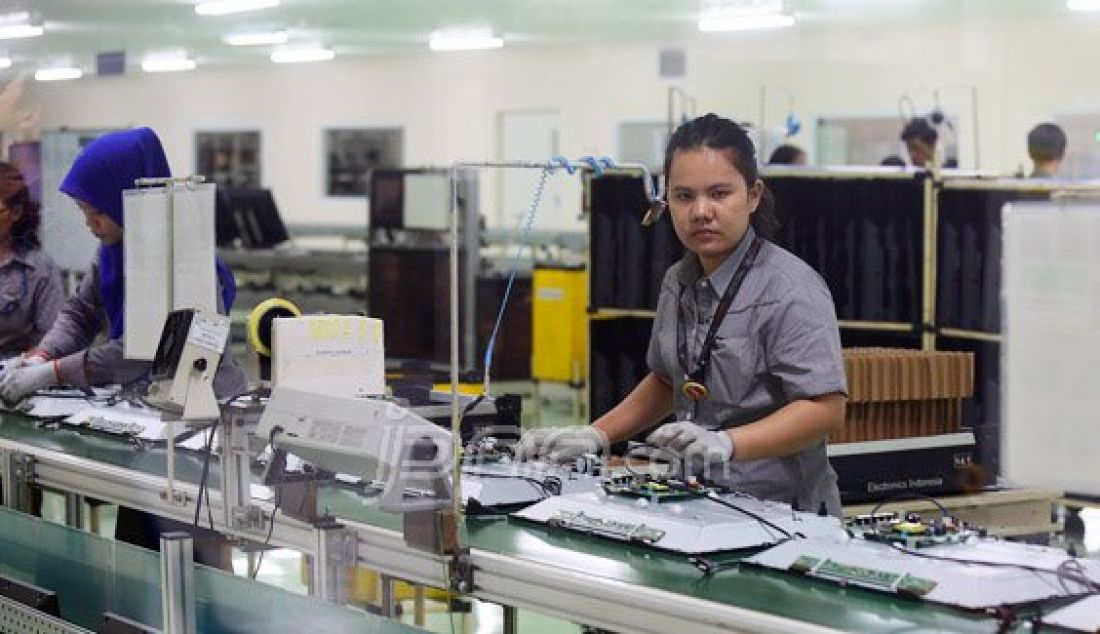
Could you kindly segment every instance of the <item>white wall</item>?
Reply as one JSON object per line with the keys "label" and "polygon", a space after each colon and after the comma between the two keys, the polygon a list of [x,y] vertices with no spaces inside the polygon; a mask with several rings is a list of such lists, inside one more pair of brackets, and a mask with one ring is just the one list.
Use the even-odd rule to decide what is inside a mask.
{"label": "white wall", "polygon": [[[700,110],[757,121],[761,84],[782,86],[794,93],[796,110],[807,124],[795,141],[812,151],[813,121],[820,114],[896,114],[899,95],[908,90],[923,111],[932,108],[931,86],[941,87],[943,106],[960,116],[962,167],[973,166],[972,125],[968,85],[978,87],[981,166],[1010,172],[1026,161],[1024,137],[1031,125],[1062,112],[1100,111],[1100,64],[1100,20],[1069,15],[1063,19],[958,22],[908,27],[899,24],[822,29],[807,25],[779,32],[702,35],[688,42],[668,42],[561,49],[514,49],[447,56],[425,54],[406,58],[366,58],[296,66],[201,70],[187,74],[83,80],[33,86],[31,97],[41,106],[43,128],[150,125],[160,133],[177,174],[193,170],[195,130],[239,127],[262,130],[264,184],[272,188],[287,220],[294,222],[362,223],[366,212],[362,200],[324,197],[322,189],[322,128],[403,125],[407,165],[444,165],[454,160],[496,157],[498,113],[504,110],[551,109],[560,111],[562,149],[568,156],[614,153],[616,123],[624,119],[664,119],[668,86],[675,85],[697,98]],[[678,44],[686,48],[688,76],[674,83],[657,78],[657,49]],[[785,99],[769,97],[768,123],[778,124],[786,110]],[[495,201],[495,191],[484,191],[483,201]]]}

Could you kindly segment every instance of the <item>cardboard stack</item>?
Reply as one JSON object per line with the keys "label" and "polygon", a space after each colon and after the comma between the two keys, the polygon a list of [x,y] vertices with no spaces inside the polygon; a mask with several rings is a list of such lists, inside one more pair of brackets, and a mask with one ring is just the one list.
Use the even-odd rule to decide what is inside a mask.
{"label": "cardboard stack", "polygon": [[972,396],[974,385],[974,354],[967,352],[951,352],[885,348],[852,348],[843,350],[849,393],[845,427],[830,436],[830,443],[870,441],[952,433],[960,430],[963,399]]}

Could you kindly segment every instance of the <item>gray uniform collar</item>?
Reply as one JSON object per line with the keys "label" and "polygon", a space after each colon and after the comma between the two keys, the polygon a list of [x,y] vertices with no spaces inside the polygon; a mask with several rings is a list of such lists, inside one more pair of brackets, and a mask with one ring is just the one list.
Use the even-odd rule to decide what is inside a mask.
{"label": "gray uniform collar", "polygon": [[[750,223],[745,234],[733,251],[713,273],[706,277],[710,282],[710,286],[718,296],[722,295],[745,256],[756,235],[754,228]],[[684,257],[684,263],[680,271],[679,282],[684,286],[690,286],[700,280],[703,272],[702,267],[697,255],[688,251]]]}

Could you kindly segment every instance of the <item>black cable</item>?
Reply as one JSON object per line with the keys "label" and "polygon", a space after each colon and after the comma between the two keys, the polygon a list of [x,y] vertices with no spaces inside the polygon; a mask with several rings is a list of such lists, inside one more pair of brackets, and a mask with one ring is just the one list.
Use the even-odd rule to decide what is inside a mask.
{"label": "black cable", "polygon": [[782,534],[784,538],[788,540],[796,537],[796,535],[768,520],[756,513],[748,510],[740,506],[707,493],[700,492],[685,486],[670,484],[666,483],[670,489],[685,492],[700,498],[708,500],[736,511],[755,520],[764,526],[769,527]]}
{"label": "black cable", "polygon": [[1076,578],[1063,571],[1058,570],[1076,560],[1072,559],[1063,560],[1055,570],[1030,565],[1010,562],[987,561],[936,555],[910,549],[899,543],[891,543],[892,547],[899,551],[913,556],[935,560],[964,564],[1018,569],[1036,573],[1052,574],[1062,578],[1063,574],[1067,578],[1089,588],[1090,593],[1100,592],[1100,584],[1082,575]]}
{"label": "black cable", "polygon": [[[215,434],[216,424],[210,426],[210,434],[205,445],[203,462],[193,523],[193,526],[198,527],[199,523],[200,512],[203,504],[203,498],[208,476],[212,450],[213,441]],[[209,498],[207,493],[206,501],[209,509]]]}
{"label": "black cable", "polygon": [[281,489],[277,489],[276,500],[270,516],[270,522],[268,531],[257,561],[256,565],[251,572],[250,579],[255,580],[263,561],[264,555],[270,544],[274,529],[276,516],[281,504]]}
{"label": "black cable", "polygon": [[892,495],[878,502],[871,510],[870,515],[874,515],[880,510],[883,505],[894,501],[905,500],[918,500],[916,499],[930,501],[937,507],[941,514],[941,519],[950,515],[946,508],[938,500],[931,496],[915,492],[904,492]]}

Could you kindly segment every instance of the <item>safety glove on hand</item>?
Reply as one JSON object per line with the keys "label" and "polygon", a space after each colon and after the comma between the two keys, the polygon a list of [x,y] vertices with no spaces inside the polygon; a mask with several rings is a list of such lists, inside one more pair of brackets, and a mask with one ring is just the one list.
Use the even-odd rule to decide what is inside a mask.
{"label": "safety glove on hand", "polygon": [[541,459],[553,463],[562,463],[571,461],[588,454],[599,454],[608,444],[608,438],[603,432],[591,425],[579,426],[581,427],[546,428],[531,430],[525,433],[515,447],[513,454],[516,461],[537,460]]}
{"label": "safety glove on hand", "polygon": [[38,363],[14,368],[5,371],[0,379],[0,398],[9,405],[13,405],[39,390],[57,385],[58,381],[53,364]]}

